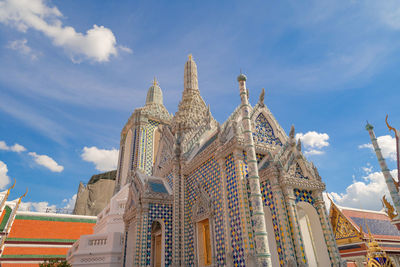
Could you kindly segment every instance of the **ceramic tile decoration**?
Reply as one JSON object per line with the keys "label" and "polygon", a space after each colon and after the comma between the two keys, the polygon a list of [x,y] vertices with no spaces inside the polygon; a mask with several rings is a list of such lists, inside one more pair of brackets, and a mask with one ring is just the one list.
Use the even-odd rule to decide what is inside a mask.
{"label": "ceramic tile decoration", "polygon": [[[250,105],[247,98],[246,77],[243,73],[238,76],[240,104],[224,123],[220,124],[213,117],[211,111],[202,98],[198,87],[197,66],[190,55],[184,69],[184,88],[178,109],[174,115],[170,114],[163,104],[163,93],[156,79],[148,90],[145,105],[135,110],[122,130],[121,138],[132,132],[132,147],[130,152],[121,145],[121,156],[127,152],[131,162],[129,172],[119,158],[118,173],[127,176],[118,178],[119,183],[127,181],[123,184],[117,184],[112,207],[110,215],[105,213],[99,227],[115,220],[119,221],[121,230],[127,237],[126,252],[121,250],[121,266],[152,266],[162,253],[161,266],[203,266],[206,260],[212,266],[249,266],[264,264],[278,266],[297,266],[307,263],[306,253],[309,247],[319,247],[324,241],[328,252],[317,256],[321,266],[339,266],[340,259],[331,228],[327,227],[328,221],[323,202],[319,201],[325,188],[314,166],[306,160],[296,143],[294,127],[287,135],[263,101],[263,95],[255,106]],[[319,223],[311,227],[322,227],[321,236],[315,236],[314,240],[303,240],[305,228],[299,226],[298,206],[307,203],[319,213]],[[266,218],[271,221],[266,222],[273,228],[273,232],[267,233],[265,223]],[[276,244],[276,250],[269,250],[269,244]],[[271,217],[264,215],[265,211],[270,211]],[[154,147],[160,147],[161,152]]]}

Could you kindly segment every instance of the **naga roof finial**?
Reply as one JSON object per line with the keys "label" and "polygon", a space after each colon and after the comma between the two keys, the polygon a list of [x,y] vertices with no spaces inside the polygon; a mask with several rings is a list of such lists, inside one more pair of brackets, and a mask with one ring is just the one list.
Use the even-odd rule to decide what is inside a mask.
{"label": "naga roof finial", "polygon": [[258,103],[263,106],[264,104],[265,90],[263,87],[262,90],[260,94]]}
{"label": "naga roof finial", "polygon": [[390,132],[391,131],[393,130],[396,134],[396,129],[390,126],[388,122],[388,115],[386,115],[385,121],[387,126]]}
{"label": "naga roof finial", "polygon": [[394,219],[398,214],[395,211],[394,207],[390,204],[386,198],[386,196],[383,196],[382,201],[383,207],[384,207],[387,214],[390,218],[390,219]]}

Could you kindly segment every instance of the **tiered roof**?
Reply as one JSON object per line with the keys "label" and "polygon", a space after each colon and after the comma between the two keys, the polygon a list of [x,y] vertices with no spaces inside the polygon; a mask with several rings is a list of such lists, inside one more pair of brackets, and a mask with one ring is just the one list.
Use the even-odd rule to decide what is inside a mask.
{"label": "tiered roof", "polygon": [[[84,216],[64,214],[46,213],[18,211],[9,233],[6,239],[2,255],[0,259],[2,266],[7,266],[6,263],[14,263],[18,262],[22,266],[30,266],[24,264],[33,261],[39,262],[46,259],[65,258],[68,250],[75,241],[82,235],[93,234],[93,227],[96,222],[96,217],[90,216]],[[2,222],[7,219],[6,216],[2,216]],[[37,264],[31,266],[39,266]]]}

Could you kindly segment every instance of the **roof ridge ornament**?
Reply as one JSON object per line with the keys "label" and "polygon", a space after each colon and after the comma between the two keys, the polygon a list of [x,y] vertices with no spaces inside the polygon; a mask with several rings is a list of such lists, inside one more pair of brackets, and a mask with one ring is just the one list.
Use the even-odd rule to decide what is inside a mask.
{"label": "roof ridge ornament", "polygon": [[265,88],[262,88],[262,90],[259,97],[259,101],[258,102],[260,106],[264,106],[265,105],[264,102],[265,92]]}

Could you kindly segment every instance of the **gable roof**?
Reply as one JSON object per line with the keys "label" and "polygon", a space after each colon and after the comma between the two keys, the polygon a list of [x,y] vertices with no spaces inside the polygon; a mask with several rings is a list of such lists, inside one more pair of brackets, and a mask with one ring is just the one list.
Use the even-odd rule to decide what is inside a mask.
{"label": "gable roof", "polygon": [[376,211],[357,209],[339,206],[335,204],[350,223],[358,229],[358,230],[363,232],[364,237],[368,237],[368,228],[369,228],[373,237],[377,239],[400,240],[400,232],[391,222],[391,220],[386,213],[380,211]]}

